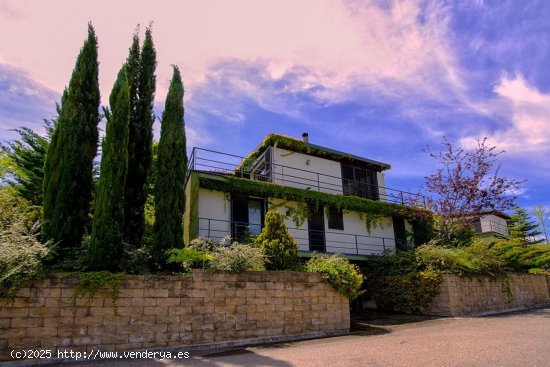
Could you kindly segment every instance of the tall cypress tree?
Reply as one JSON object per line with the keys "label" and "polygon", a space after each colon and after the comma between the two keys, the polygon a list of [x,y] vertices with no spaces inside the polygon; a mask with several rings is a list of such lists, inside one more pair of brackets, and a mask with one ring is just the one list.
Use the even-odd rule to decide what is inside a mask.
{"label": "tall cypress tree", "polygon": [[80,243],[88,221],[92,189],[92,176],[93,160],[97,151],[100,96],[98,78],[98,64],[97,41],[93,26],[88,24],[88,37],[80,51],[68,87],[63,94],[59,116],[47,153],[44,168],[44,208],[43,239],[58,243],[57,260],[65,259]]}
{"label": "tall cypress tree", "polygon": [[184,119],[183,97],[184,91],[180,72],[177,66],[174,66],[173,76],[169,88],[161,121],[161,133],[158,148],[157,167],[157,180],[155,184],[155,221],[154,225],[155,239],[153,257],[158,265],[165,266],[165,250],[172,248],[183,248],[183,233],[182,220],[185,202],[184,191],[184,180],[187,163],[186,142]]}
{"label": "tall cypress tree", "polygon": [[124,66],[119,73],[110,95],[109,101],[112,112],[105,108],[104,112],[107,120],[105,137],[103,141],[99,183],[94,204],[94,216],[88,256],[88,268],[92,270],[106,270],[115,271],[119,269],[119,265],[123,250],[122,246],[124,218],[124,185],[126,178],[128,158],[128,129],[130,113],[130,90]]}
{"label": "tall cypress tree", "polygon": [[139,38],[135,34],[127,61],[131,98],[130,96],[131,110],[129,132],[128,159],[128,172],[125,189],[125,218],[124,237],[127,242],[133,245],[137,245],[141,243],[144,231],[144,208],[147,194],[146,181],[151,167],[152,157],[152,127],[154,120],[153,108],[156,80],[155,72],[156,66],[156,53],[153,42],[151,28],[147,28],[141,54],[139,50]]}

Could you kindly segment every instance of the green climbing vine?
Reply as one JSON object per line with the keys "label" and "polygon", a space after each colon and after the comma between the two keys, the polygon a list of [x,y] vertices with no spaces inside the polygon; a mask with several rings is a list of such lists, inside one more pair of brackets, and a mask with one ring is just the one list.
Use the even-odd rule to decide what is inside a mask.
{"label": "green climbing vine", "polygon": [[[412,218],[414,227],[422,228],[425,232],[429,232],[430,224],[433,220],[430,212],[421,208],[409,207],[404,205],[372,200],[358,197],[324,193],[316,191],[305,190],[264,182],[225,176],[221,178],[200,177],[199,182],[201,188],[229,193],[238,193],[268,198],[275,198],[288,201],[298,202],[298,207],[293,210],[287,210],[287,214],[296,221],[307,218],[307,210],[324,207],[329,207],[363,213],[367,223],[367,228],[374,228],[384,218]],[[279,205],[283,207],[284,203]]]}
{"label": "green climbing vine", "polygon": [[[252,168],[256,159],[269,147],[277,144],[277,147],[295,152],[306,154],[333,160],[338,160],[345,159],[351,161],[355,160],[351,155],[345,154],[341,154],[317,147],[306,143],[301,140],[289,136],[278,134],[269,134],[262,142],[258,148],[245,157],[236,169],[238,171],[249,172]],[[389,165],[385,165],[380,169],[385,170],[392,168]]]}
{"label": "green climbing vine", "polygon": [[80,297],[87,297],[86,306],[90,306],[97,293],[102,289],[108,289],[110,294],[115,314],[116,314],[116,306],[119,293],[119,285],[120,281],[125,274],[123,273],[113,273],[106,271],[102,271],[100,272],[95,272],[79,273],[79,280],[74,289],[70,299],[73,301]]}

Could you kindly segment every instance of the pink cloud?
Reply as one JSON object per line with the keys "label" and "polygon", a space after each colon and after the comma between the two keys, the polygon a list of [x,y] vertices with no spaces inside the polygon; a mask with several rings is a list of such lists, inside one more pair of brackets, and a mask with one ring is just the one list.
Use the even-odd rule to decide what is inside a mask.
{"label": "pink cloud", "polygon": [[159,60],[157,100],[163,100],[173,64],[181,65],[189,98],[195,84],[202,82],[211,65],[223,59],[236,59],[246,61],[262,60],[267,62],[270,76],[276,78],[293,67],[300,66],[308,70],[289,87],[299,91],[316,82],[327,87],[318,97],[333,100],[345,98],[348,91],[356,84],[365,84],[389,94],[399,93],[401,84],[414,86],[418,91],[440,99],[441,80],[457,89],[461,89],[461,78],[455,66],[454,57],[445,41],[447,22],[446,9],[433,4],[427,7],[424,22],[418,22],[419,0],[398,1],[389,9],[381,9],[375,1],[343,2],[329,0],[279,1],[238,0],[230,1],[148,1],[116,2],[103,0],[93,1],[68,1],[55,0],[46,2],[28,2],[18,8],[23,17],[0,25],[0,62],[15,65],[27,71],[34,79],[55,90],[61,91],[68,81],[75,59],[86,33],[86,22],[92,21],[98,34],[100,61],[100,80],[104,101],[120,66],[126,57],[133,30],[138,22],[143,26],[154,20],[154,36]]}

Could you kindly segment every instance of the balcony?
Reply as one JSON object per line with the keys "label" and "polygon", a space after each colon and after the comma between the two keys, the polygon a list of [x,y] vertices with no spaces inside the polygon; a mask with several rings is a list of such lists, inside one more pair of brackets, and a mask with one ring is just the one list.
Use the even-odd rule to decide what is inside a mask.
{"label": "balcony", "polygon": [[[299,245],[299,250],[306,253],[315,251],[329,254],[336,253],[341,253],[347,255],[364,255],[380,254],[387,250],[395,250],[396,244],[396,240],[392,238],[358,235],[340,231],[336,232],[332,231],[315,231],[306,229],[291,227],[287,227],[289,232]],[[213,241],[218,242],[229,236],[233,240],[240,240],[248,234],[257,233],[261,232],[261,225],[241,222],[219,220],[208,218],[199,218],[199,235]]]}
{"label": "balcony", "polygon": [[480,234],[483,233],[495,233],[504,236],[508,236],[508,230],[507,226],[501,223],[485,219],[481,220],[477,219],[479,220],[472,222],[472,227],[476,233]]}
{"label": "balcony", "polygon": [[378,185],[374,185],[361,181],[355,181],[336,176],[293,167],[272,163],[271,150],[269,149],[247,168],[241,164],[246,157],[200,148],[193,148],[189,161],[188,170],[204,171],[254,180],[268,182],[280,185],[334,194],[358,196],[373,200],[377,200],[400,204],[425,206],[425,198],[421,195]]}

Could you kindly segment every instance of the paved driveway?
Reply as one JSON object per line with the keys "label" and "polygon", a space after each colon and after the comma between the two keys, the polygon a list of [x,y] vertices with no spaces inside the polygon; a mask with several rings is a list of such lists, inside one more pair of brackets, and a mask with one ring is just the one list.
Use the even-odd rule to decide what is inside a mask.
{"label": "paved driveway", "polygon": [[299,366],[321,366],[325,367],[352,366],[479,366],[487,367],[494,366],[550,366],[550,308],[497,316],[474,318],[457,318],[422,320],[398,325],[389,321],[365,327],[355,335],[275,345],[223,351],[192,352],[189,359],[173,360],[137,360],[107,361],[96,363],[62,364],[66,367],[73,366],[85,367],[100,366],[196,366],[206,367],[225,366],[269,366],[276,367]]}

